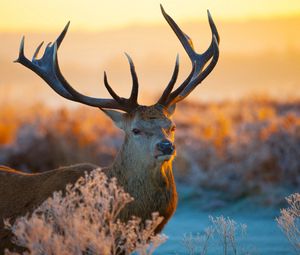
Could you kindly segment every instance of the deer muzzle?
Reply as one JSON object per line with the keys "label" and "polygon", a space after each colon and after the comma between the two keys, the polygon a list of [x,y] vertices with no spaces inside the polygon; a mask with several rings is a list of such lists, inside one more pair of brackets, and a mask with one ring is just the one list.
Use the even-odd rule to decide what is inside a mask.
{"label": "deer muzzle", "polygon": [[159,155],[172,155],[174,153],[175,149],[175,145],[170,141],[166,139],[163,140],[157,144],[157,149],[161,154]]}

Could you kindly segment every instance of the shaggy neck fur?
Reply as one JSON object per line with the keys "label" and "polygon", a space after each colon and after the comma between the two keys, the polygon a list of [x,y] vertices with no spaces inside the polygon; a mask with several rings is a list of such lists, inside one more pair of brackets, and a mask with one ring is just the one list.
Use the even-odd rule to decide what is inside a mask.
{"label": "shaggy neck fur", "polygon": [[123,176],[123,178],[117,178],[122,182],[118,183],[125,188],[125,191],[129,193],[134,199],[135,203],[129,204],[128,208],[125,212],[130,211],[132,215],[122,215],[124,221],[134,215],[147,219],[151,218],[151,213],[155,212],[159,212],[159,214],[165,218],[161,225],[157,230],[158,233],[174,212],[177,204],[177,195],[176,188],[172,171],[172,160],[161,162],[154,162],[149,164],[149,160],[134,156],[132,151],[127,147],[131,147],[126,137],[124,143],[114,162],[109,171],[114,176]]}

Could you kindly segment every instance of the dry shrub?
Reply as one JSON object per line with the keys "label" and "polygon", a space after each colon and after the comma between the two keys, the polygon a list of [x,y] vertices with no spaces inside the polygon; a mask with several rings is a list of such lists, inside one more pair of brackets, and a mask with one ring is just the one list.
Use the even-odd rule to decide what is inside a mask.
{"label": "dry shrub", "polygon": [[240,224],[236,223],[233,219],[222,217],[224,216],[215,217],[209,216],[211,225],[205,229],[203,234],[199,234],[199,233],[195,235],[189,234],[184,235],[182,243],[185,248],[188,255],[195,255],[197,254],[204,255],[208,254],[208,251],[212,249],[211,246],[212,241],[215,241],[216,243],[213,248],[217,254],[221,254],[225,255],[232,254],[237,255],[246,254],[250,254],[245,248],[240,245],[240,241],[246,236],[246,232],[247,226],[244,224]]}
{"label": "dry shrub", "polygon": [[289,206],[287,209],[283,209],[282,208],[280,217],[276,219],[279,226],[282,230],[295,250],[296,250],[297,254],[300,254],[300,195],[299,193],[295,193],[286,198],[287,202],[288,202]]}
{"label": "dry shrub", "polygon": [[[177,125],[176,142],[178,150],[177,157],[174,163],[176,177],[179,183],[186,183],[198,190],[202,188],[202,192],[213,191],[215,195],[207,200],[212,202],[205,203],[205,207],[212,207],[247,197],[262,195],[261,203],[268,205],[273,204],[281,204],[287,194],[294,192],[300,189],[300,101],[275,101],[266,97],[261,97],[217,103],[180,103],[174,118]],[[0,142],[5,141],[0,147],[0,164],[5,165],[28,172],[38,172],[53,169],[60,166],[83,162],[88,162],[103,166],[110,164],[122,142],[122,135],[99,110],[83,107],[76,109],[50,109],[41,105],[20,108],[16,106],[4,105],[0,111]]]}
{"label": "dry shrub", "polygon": [[210,190],[215,192],[217,200],[230,201],[252,196],[263,195],[262,204],[281,204],[284,200],[285,195],[300,188],[300,101],[282,102],[259,98],[252,98],[233,102],[198,104],[188,103],[182,104],[176,116],[177,129],[178,161],[174,164],[180,175],[180,180],[201,188],[205,191]]}
{"label": "dry shrub", "polygon": [[188,255],[195,255],[197,254],[202,255],[206,255],[208,251],[209,243],[213,236],[213,232],[214,232],[212,227],[209,227],[204,230],[204,234],[197,233],[196,235],[191,234],[184,234],[182,241],[182,243]]}
{"label": "dry shrub", "polygon": [[[154,213],[152,219],[142,224],[139,218],[134,217],[126,223],[122,222],[118,219],[120,211],[134,199],[117,185],[116,179],[109,180],[106,176],[99,168],[79,179],[74,185],[68,185],[66,189],[66,194],[59,192],[55,192],[52,197],[48,199],[30,215],[18,218],[12,226],[6,220],[6,225],[13,233],[16,237],[14,241],[17,245],[28,248],[28,252],[24,254],[41,255],[62,254],[66,255],[93,254],[105,255],[116,254],[131,254],[134,250],[141,255],[152,254],[156,247],[165,241],[165,236],[159,235],[154,236],[154,230],[161,222],[163,218]],[[13,253],[6,251],[7,255]]]}
{"label": "dry shrub", "polygon": [[[16,123],[17,129],[16,134],[12,134],[12,131],[6,131],[15,137],[11,143],[0,145],[0,163],[27,172],[40,172],[56,168],[60,166],[69,165],[77,163],[88,162],[97,164],[101,166],[111,163],[119,145],[121,140],[121,135],[116,130],[112,128],[112,123],[101,115],[98,110],[83,108],[73,110],[63,109],[56,110],[38,106],[23,109],[24,116],[20,113],[10,116],[10,119]],[[5,108],[1,108],[1,112],[7,117]],[[0,123],[5,123],[4,116],[0,121]]]}
{"label": "dry shrub", "polygon": [[233,220],[227,217],[228,218],[222,217],[224,216],[216,217],[212,217],[211,215],[210,219],[212,223],[212,228],[218,239],[222,248],[223,252],[224,255],[227,255],[231,253],[235,255],[240,254],[244,254],[248,253],[244,251],[239,247],[238,243],[237,238],[245,235],[247,227],[245,224],[238,224]]}

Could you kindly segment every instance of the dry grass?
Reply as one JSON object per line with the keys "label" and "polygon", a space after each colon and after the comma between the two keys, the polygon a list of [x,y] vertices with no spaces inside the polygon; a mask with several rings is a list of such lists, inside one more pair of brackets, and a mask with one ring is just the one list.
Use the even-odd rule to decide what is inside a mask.
{"label": "dry grass", "polygon": [[[197,187],[201,187],[206,190],[218,191],[218,198],[227,201],[237,200],[246,197],[260,195],[264,196],[263,204],[281,203],[286,195],[300,188],[300,129],[300,102],[280,102],[265,98],[249,98],[235,102],[226,102],[218,104],[184,104],[179,110],[177,122],[178,126],[177,141],[179,148],[177,163],[178,170],[184,170],[179,179],[184,180],[190,184],[194,183]],[[286,193],[285,189],[290,191]]]}
{"label": "dry grass", "polygon": [[279,226],[282,230],[288,239],[290,243],[294,248],[297,254],[300,254],[300,195],[299,193],[295,193],[286,198],[287,202],[288,202],[289,206],[287,209],[283,209],[281,210],[281,214],[279,218],[277,218],[277,222]]}
{"label": "dry grass", "polygon": [[[134,251],[142,255],[148,255],[152,254],[156,247],[165,241],[165,236],[159,235],[154,235],[155,228],[161,223],[162,219],[157,213],[153,213],[153,218],[144,223],[138,218],[134,217],[126,223],[122,222],[118,219],[120,213],[125,206],[134,199],[117,185],[116,179],[108,180],[105,174],[101,172],[101,169],[96,169],[88,175],[79,179],[74,185],[68,185],[64,196],[62,192],[55,192],[51,198],[49,198],[30,215],[18,218],[12,226],[6,220],[6,226],[12,231],[16,238],[14,242],[18,245],[29,249],[24,254],[38,255],[45,254],[53,254],[76,255],[86,254],[93,255],[105,255],[130,254]],[[15,254],[6,250],[6,254]]]}
{"label": "dry grass", "polygon": [[247,226],[244,224],[239,224],[232,219],[223,217],[224,216],[214,217],[210,216],[210,226],[206,228],[202,234],[199,233],[195,235],[189,234],[184,235],[182,242],[185,248],[188,255],[197,255],[195,254],[205,255],[213,249],[216,254],[220,254],[225,255],[231,254],[235,255],[250,254],[241,244],[241,240],[245,238],[246,234]]}
{"label": "dry grass", "polygon": [[[179,105],[175,118],[177,125],[177,141],[178,155],[175,161],[175,174],[179,183],[187,183],[205,191],[214,191],[215,197],[209,201],[230,201],[252,196],[262,195],[264,204],[281,204],[287,193],[295,192],[300,186],[300,102],[296,100],[284,101],[275,101],[267,97],[254,97],[232,102],[212,103],[202,104],[184,103]],[[90,162],[103,166],[111,163],[113,158],[122,142],[122,135],[99,110],[84,107],[72,110],[63,108],[58,110],[50,109],[41,105],[20,108],[14,105],[1,105],[0,116],[0,163],[25,171],[35,172],[48,170],[64,165],[68,165],[80,162]],[[216,207],[218,203],[211,202],[207,207]]]}

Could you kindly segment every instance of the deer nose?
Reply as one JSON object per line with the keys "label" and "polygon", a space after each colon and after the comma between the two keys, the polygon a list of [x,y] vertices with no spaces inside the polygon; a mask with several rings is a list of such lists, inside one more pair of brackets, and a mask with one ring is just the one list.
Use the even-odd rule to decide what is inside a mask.
{"label": "deer nose", "polygon": [[175,148],[173,144],[169,140],[165,139],[166,140],[163,140],[157,144],[157,149],[163,153],[165,155],[169,155],[173,153]]}

